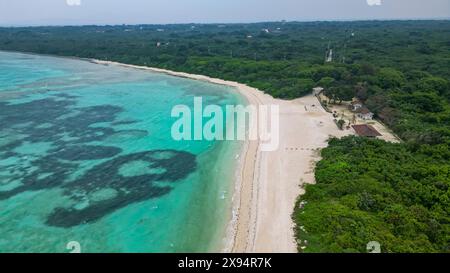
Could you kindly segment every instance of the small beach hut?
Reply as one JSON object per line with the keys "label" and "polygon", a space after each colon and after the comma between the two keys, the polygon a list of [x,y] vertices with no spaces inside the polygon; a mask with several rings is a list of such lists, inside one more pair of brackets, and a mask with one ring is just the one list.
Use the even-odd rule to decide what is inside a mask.
{"label": "small beach hut", "polygon": [[358,118],[365,120],[372,120],[374,116],[374,113],[370,112],[370,111],[367,107],[363,106],[360,108],[359,108],[355,111]]}
{"label": "small beach hut", "polygon": [[315,96],[318,96],[319,95],[323,92],[324,88],[320,87],[315,87],[314,89],[313,87],[313,92],[311,93]]}

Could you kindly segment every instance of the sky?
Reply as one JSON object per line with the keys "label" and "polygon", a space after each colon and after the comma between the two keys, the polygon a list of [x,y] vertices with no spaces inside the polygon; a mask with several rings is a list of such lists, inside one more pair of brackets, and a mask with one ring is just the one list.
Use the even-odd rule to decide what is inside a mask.
{"label": "sky", "polygon": [[48,25],[119,24],[159,24],[182,23],[240,23],[270,21],[282,21],[354,20],[391,19],[450,19],[450,0],[0,0],[0,26],[7,26]]}

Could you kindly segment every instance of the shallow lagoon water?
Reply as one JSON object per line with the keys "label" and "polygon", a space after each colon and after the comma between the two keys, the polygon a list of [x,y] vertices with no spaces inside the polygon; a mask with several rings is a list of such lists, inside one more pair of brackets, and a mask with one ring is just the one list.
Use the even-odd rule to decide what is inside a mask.
{"label": "shallow lagoon water", "polygon": [[79,60],[14,53],[0,52],[0,252],[68,252],[66,246],[69,241],[79,241],[82,252],[194,252],[219,251],[223,243],[227,224],[231,217],[231,201],[235,168],[235,158],[243,143],[219,141],[174,141],[171,136],[171,127],[175,119],[170,116],[171,109],[178,104],[193,105],[194,96],[202,96],[205,104],[225,105],[243,103],[243,99],[232,88],[117,66],[105,66]]}

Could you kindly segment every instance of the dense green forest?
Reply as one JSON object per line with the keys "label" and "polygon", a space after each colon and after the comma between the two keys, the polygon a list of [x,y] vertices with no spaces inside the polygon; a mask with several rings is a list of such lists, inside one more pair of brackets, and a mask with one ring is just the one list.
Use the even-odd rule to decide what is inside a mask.
{"label": "dense green forest", "polygon": [[306,193],[298,203],[294,216],[298,225],[296,229],[298,236],[301,240],[299,247],[306,246],[305,252],[367,252],[366,247],[367,243],[373,241],[380,242],[382,252],[450,252],[450,238],[449,151],[439,147],[423,146],[417,149],[406,144],[393,144],[382,141],[353,137],[347,137],[342,139],[331,139],[329,147],[322,151],[323,160],[317,164],[316,175],[317,184],[307,186]]}
{"label": "dense green forest", "polygon": [[[317,166],[316,175],[317,184],[307,186],[305,195],[300,198],[293,216],[297,223],[296,234],[301,241],[299,251],[322,252],[364,252],[368,241],[379,241],[386,252],[450,252],[450,220],[449,216],[450,184],[449,172],[450,164],[450,21],[364,21],[360,22],[282,22],[247,24],[134,25],[108,26],[8,28],[0,28],[0,50],[8,50],[109,60],[132,64],[152,66],[237,81],[256,87],[276,97],[290,99],[309,94],[314,86],[323,86],[327,95],[337,103],[357,97],[404,141],[400,145],[352,137],[330,140],[330,146],[322,151],[322,159]],[[334,60],[325,63],[326,56],[331,48]]]}

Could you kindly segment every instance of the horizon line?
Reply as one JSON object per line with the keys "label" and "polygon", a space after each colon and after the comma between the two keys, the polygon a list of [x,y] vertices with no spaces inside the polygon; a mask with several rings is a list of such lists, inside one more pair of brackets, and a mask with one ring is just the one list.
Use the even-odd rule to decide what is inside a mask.
{"label": "horizon line", "polygon": [[216,22],[204,23],[198,22],[176,23],[135,23],[129,24],[125,23],[103,24],[88,23],[84,24],[25,24],[0,24],[0,28],[7,28],[46,27],[73,27],[96,26],[100,27],[105,26],[141,26],[145,25],[152,26],[163,26],[186,25],[236,25],[272,23],[303,23],[326,22],[372,22],[395,21],[450,21],[450,17],[444,17],[440,18],[394,18],[372,19],[331,19],[303,20],[291,20],[265,21],[243,22]]}

